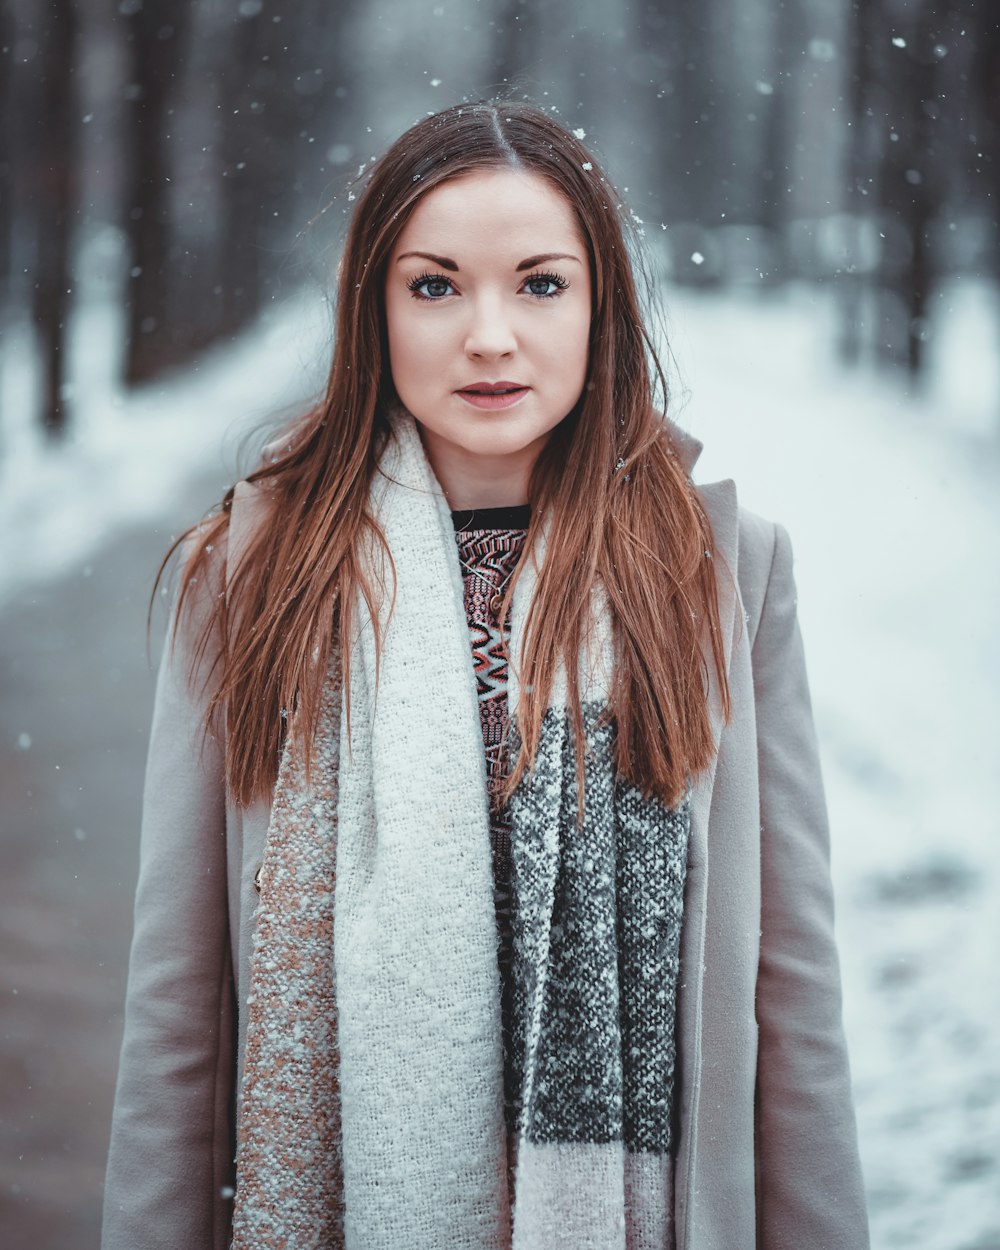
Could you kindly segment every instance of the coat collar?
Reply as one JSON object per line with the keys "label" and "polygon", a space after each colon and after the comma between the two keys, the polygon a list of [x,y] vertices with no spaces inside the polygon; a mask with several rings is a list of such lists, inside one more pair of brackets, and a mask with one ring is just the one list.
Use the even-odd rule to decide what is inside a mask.
{"label": "coat collar", "polygon": [[703,449],[703,443],[693,435],[684,430],[670,419],[665,417],[664,422],[669,434],[671,441],[686,472],[690,475]]}

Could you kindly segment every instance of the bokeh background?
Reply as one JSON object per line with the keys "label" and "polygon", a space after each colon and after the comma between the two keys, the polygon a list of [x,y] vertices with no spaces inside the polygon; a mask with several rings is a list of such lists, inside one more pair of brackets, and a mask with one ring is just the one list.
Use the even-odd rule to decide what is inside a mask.
{"label": "bokeh background", "polygon": [[265,431],[316,393],[329,355],[332,276],[354,176],[391,138],[427,111],[501,90],[528,95],[588,137],[638,220],[668,343],[672,416],[706,442],[698,478],[735,477],[742,501],[790,528],[833,824],[833,863],[856,1102],[876,1250],[1000,1249],[1000,660],[1000,299],[1000,16],[992,0],[304,0],[4,0],[0,7],[0,334],[0,1243],[27,1250],[96,1248],[130,931],[143,763],[163,611],[155,609],[148,651],[145,616],[156,568],[172,537],[203,514],[251,463]]}

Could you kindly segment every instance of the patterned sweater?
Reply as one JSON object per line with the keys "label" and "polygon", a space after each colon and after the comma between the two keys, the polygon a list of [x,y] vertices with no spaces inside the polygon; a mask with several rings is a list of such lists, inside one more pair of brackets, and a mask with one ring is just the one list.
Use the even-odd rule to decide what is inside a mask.
{"label": "patterned sweater", "polygon": [[[503,645],[509,636],[510,620],[499,621],[500,602],[518,563],[524,544],[530,517],[530,505],[452,512],[459,558],[462,570],[474,668],[477,678],[481,722],[489,783],[495,791],[507,768],[506,751],[508,664]],[[495,799],[491,803],[491,836],[500,977],[505,1079],[505,1104],[509,1131],[513,1132],[517,1114],[517,1079],[512,1046],[513,1008],[513,950],[510,887],[510,820],[508,811]]]}

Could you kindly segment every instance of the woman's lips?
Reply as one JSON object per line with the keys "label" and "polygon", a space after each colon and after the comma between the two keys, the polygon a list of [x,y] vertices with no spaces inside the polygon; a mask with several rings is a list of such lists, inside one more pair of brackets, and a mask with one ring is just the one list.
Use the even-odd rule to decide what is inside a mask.
{"label": "woman's lips", "polygon": [[520,401],[528,392],[530,388],[514,384],[498,383],[500,384],[478,384],[457,391],[456,394],[469,404],[480,409],[494,410],[508,408]]}

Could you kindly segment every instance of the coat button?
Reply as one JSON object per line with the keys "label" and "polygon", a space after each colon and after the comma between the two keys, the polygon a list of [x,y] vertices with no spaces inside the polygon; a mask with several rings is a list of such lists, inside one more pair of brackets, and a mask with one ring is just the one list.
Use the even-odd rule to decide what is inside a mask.
{"label": "coat button", "polygon": [[257,893],[261,894],[261,874],[263,865],[260,865],[257,870],[254,876],[254,886]]}

